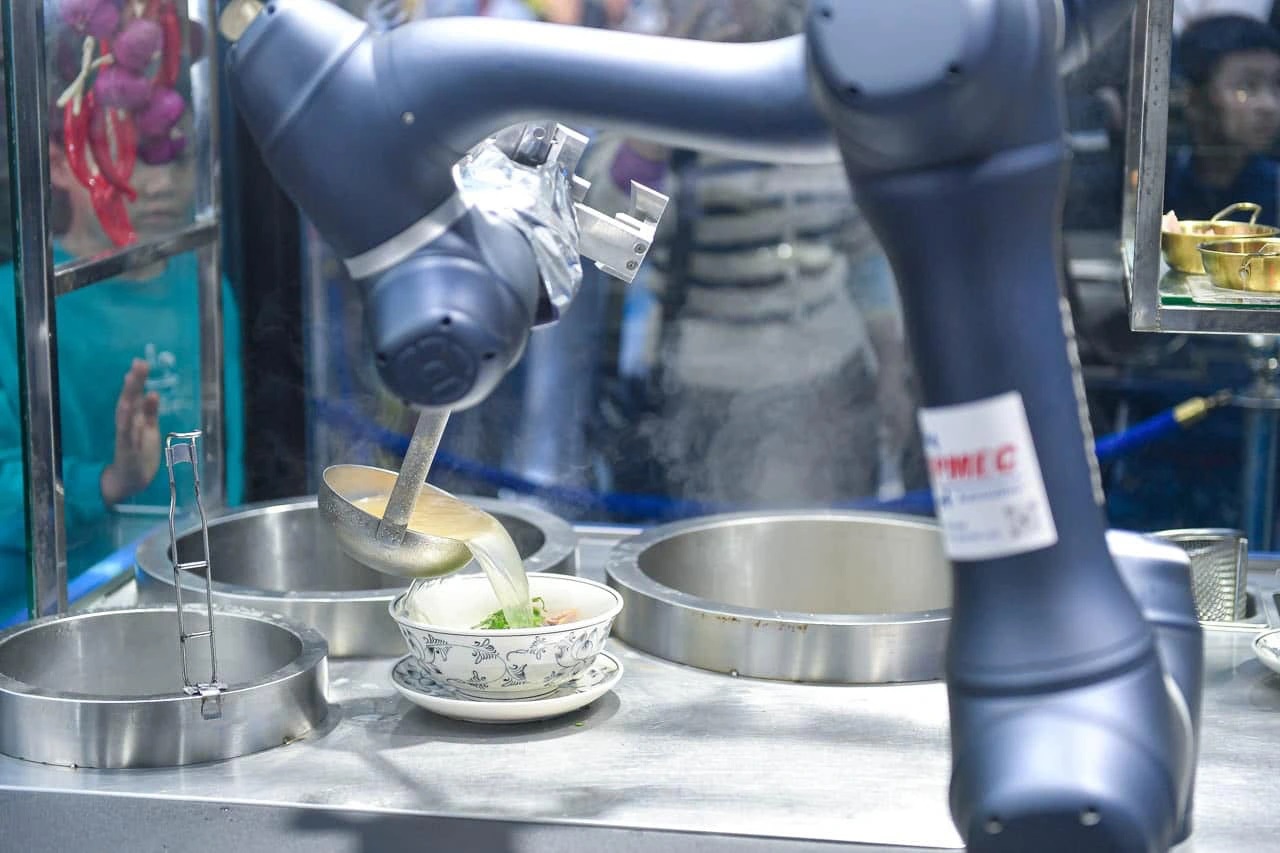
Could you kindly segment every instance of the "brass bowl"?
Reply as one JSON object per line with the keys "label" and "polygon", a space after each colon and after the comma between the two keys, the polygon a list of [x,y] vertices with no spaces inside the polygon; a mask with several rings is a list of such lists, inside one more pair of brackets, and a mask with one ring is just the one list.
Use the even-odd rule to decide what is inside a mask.
{"label": "brass bowl", "polygon": [[[1270,237],[1280,234],[1280,228],[1256,224],[1256,220],[1261,211],[1261,207],[1253,203],[1243,202],[1228,206],[1209,220],[1187,220],[1178,222],[1178,231],[1161,229],[1161,247],[1166,261],[1170,267],[1185,274],[1200,275],[1208,274],[1198,249],[1203,243],[1225,240]],[[1220,218],[1238,210],[1248,211],[1252,214],[1249,222],[1224,221]]]}
{"label": "brass bowl", "polygon": [[1251,238],[1242,240],[1224,240],[1201,244],[1199,251],[1206,273],[1215,286],[1235,290],[1269,293],[1280,293],[1280,239]]}

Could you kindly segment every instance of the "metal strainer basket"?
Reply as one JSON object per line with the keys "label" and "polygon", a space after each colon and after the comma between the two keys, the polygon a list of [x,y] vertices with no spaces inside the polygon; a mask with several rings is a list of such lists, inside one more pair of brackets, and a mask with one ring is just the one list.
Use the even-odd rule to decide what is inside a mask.
{"label": "metal strainer basket", "polygon": [[1181,529],[1161,531],[1154,535],[1183,549],[1189,556],[1191,569],[1192,589],[1199,620],[1209,622],[1229,622],[1243,620],[1246,616],[1247,539],[1241,531],[1229,529]]}

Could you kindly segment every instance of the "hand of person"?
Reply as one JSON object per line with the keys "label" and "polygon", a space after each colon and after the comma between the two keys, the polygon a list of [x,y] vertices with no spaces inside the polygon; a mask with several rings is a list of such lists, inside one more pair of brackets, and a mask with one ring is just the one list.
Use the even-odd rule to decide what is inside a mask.
{"label": "hand of person", "polygon": [[159,398],[155,392],[145,393],[145,383],[149,373],[149,365],[143,359],[134,359],[129,370],[125,375],[115,411],[115,438],[113,459],[103,472],[100,483],[103,500],[109,507],[143,490],[157,474],[160,461],[160,438],[158,424]]}

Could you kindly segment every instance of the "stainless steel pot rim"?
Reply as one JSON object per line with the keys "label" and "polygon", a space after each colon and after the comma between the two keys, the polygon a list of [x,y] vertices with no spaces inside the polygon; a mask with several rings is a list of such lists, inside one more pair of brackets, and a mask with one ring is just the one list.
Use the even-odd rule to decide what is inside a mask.
{"label": "stainless steel pot rim", "polygon": [[[577,538],[571,525],[563,519],[527,504],[496,499],[468,496],[464,499],[488,512],[497,512],[521,519],[545,532],[545,540],[541,547],[524,561],[527,571],[538,572],[558,564],[576,551]],[[221,597],[246,599],[245,607],[261,609],[263,599],[277,599],[301,602],[311,601],[378,602],[393,599],[403,591],[403,586],[363,590],[340,590],[276,591],[218,581],[215,561],[212,588]],[[136,562],[141,570],[172,585],[171,564],[168,555],[168,536],[166,531],[147,536],[138,547]],[[318,498],[312,497],[245,504],[226,514],[209,518],[209,528],[233,522],[247,515],[267,515],[305,508],[318,508]],[[183,588],[203,592],[202,578],[187,574],[182,577]],[[198,524],[192,523],[177,532],[182,537],[198,530]],[[158,576],[154,573],[161,570],[165,573]]]}
{"label": "stainless steel pot rim", "polygon": [[709,515],[658,526],[621,541],[611,551],[606,564],[606,577],[609,585],[635,594],[646,595],[666,604],[682,606],[709,618],[723,618],[727,615],[741,620],[773,625],[836,626],[917,624],[950,621],[949,608],[889,614],[837,614],[771,610],[744,607],[715,601],[680,591],[658,582],[639,568],[639,555],[649,547],[677,536],[711,528],[783,520],[826,521],[868,520],[893,526],[938,530],[937,525],[911,516],[882,512],[827,510],[768,510]]}
{"label": "stainless steel pot rim", "polygon": [[[229,696],[297,678],[307,678],[317,665],[328,656],[328,643],[317,630],[295,621],[249,609],[214,607],[215,614],[264,622],[291,633],[300,641],[301,652],[284,666],[253,681],[229,684],[223,696]],[[138,704],[199,702],[201,697],[182,694],[181,677],[175,667],[174,679],[175,685],[174,693],[138,696],[114,696],[51,690],[20,681],[0,670],[0,696],[11,695],[52,701]],[[135,607],[98,610],[44,617],[15,626],[0,633],[0,646],[20,635],[58,621],[72,621],[112,617],[114,613],[164,612],[176,618],[174,605],[145,605]],[[188,606],[196,613],[205,613],[202,606]],[[174,626],[174,644],[178,643],[176,620]]]}

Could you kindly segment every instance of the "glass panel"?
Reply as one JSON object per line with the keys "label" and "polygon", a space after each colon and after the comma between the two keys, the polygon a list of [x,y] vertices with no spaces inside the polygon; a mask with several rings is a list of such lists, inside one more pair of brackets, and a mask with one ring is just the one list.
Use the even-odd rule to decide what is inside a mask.
{"label": "glass panel", "polygon": [[[198,166],[208,149],[208,99],[202,59],[208,39],[204,25],[188,19],[186,3],[172,0],[45,0],[51,143],[51,176],[54,188],[53,226],[57,237],[57,262],[106,254],[117,247],[167,236],[193,222],[199,207],[208,209],[206,194],[197,191],[198,176],[210,174]],[[103,190],[98,204],[88,201],[88,194],[71,192],[91,180],[131,188],[138,196],[129,200],[127,190]],[[70,208],[77,197],[88,205],[82,212]],[[75,111],[76,92],[82,93],[80,113]]]}
{"label": "glass panel", "polygon": [[[160,448],[166,434],[202,428],[201,372],[200,253],[189,253],[119,278],[107,280],[59,297],[57,304],[59,385],[68,537],[69,576],[73,577],[167,518],[170,491]],[[235,296],[223,281],[224,330],[222,344],[227,355],[227,427],[230,493],[238,500],[243,485],[240,352]],[[189,506],[192,493],[189,481],[179,481],[180,509]],[[209,461],[206,457],[202,480],[209,480]]]}
{"label": "glass panel", "polygon": [[[130,560],[119,551],[168,512],[168,488],[158,446],[167,430],[210,429],[209,418],[221,419],[212,350],[202,346],[202,330],[225,336],[222,347],[228,354],[227,447],[214,435],[205,458],[206,507],[215,508],[223,499],[221,470],[226,453],[234,454],[237,469],[228,475],[237,500],[242,484],[238,317],[229,288],[217,278],[216,251],[207,248],[69,293],[56,302],[59,394],[69,574],[72,598],[90,589],[84,576],[127,571]],[[217,209],[213,182],[216,158],[210,135],[211,63],[204,56],[203,4],[196,3],[189,23],[185,4],[162,0],[92,3],[61,0],[44,3],[49,74],[48,90],[38,99],[48,111],[54,260],[59,263],[112,252],[116,227],[134,228],[140,242],[168,236]],[[21,513],[22,480],[16,376],[22,329],[3,336],[5,414],[0,434],[0,492],[7,498],[0,522],[0,625],[23,603],[26,549]],[[81,58],[104,54],[103,44],[89,35],[108,35],[114,61],[92,68],[81,89],[74,88]],[[69,123],[56,101],[69,86],[82,97],[80,118]],[[136,203],[105,190],[109,173],[138,192]],[[12,286],[8,286],[0,315],[5,328],[15,326]],[[220,322],[211,301],[200,299],[202,278],[208,295],[221,290],[226,322]],[[146,102],[123,102],[133,86],[147,88]],[[130,174],[129,129],[138,137],[136,161]],[[124,376],[134,358],[139,359],[126,393]],[[12,282],[13,265],[0,264],[0,277]],[[89,93],[103,99],[96,114],[90,107]],[[135,77],[102,78],[109,68]],[[192,492],[184,483],[179,493],[187,502]],[[112,212],[111,195],[124,206]]]}
{"label": "glass panel", "polygon": [[1166,410],[1189,397],[1231,388],[1235,404],[1190,430],[1163,439],[1158,450],[1127,455],[1104,469],[1111,521],[1118,526],[1145,529],[1183,527],[1241,527],[1255,549],[1272,549],[1276,460],[1274,452],[1275,342],[1280,323],[1275,295],[1245,292],[1239,275],[1247,252],[1228,259],[1217,282],[1207,277],[1200,246],[1228,236],[1203,222],[1237,201],[1258,204],[1256,229],[1248,225],[1249,211],[1228,215],[1242,230],[1272,231],[1280,222],[1280,34],[1280,15],[1272,3],[1192,3],[1181,0],[1144,0],[1138,4],[1131,69],[1122,246],[1129,305],[1127,326],[1139,331],[1221,333],[1136,335],[1117,322],[1100,339],[1094,356],[1102,362],[1091,381],[1093,416],[1099,432],[1123,429]]}

